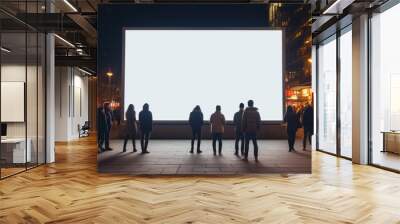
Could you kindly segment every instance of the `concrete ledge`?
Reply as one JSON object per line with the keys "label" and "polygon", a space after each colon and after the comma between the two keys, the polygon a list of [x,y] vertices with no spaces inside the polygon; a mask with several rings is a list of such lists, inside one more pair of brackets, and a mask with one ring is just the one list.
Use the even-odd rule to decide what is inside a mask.
{"label": "concrete ledge", "polygon": [[[154,124],[153,126],[152,139],[191,139],[191,129],[189,125],[185,124]],[[280,124],[263,124],[260,131],[259,136],[260,139],[287,139],[286,128]],[[124,124],[122,122],[121,125],[114,125],[111,131],[110,139],[119,139],[123,138],[125,134],[124,130],[126,129]],[[224,139],[234,139],[234,126],[227,124],[225,127]],[[210,139],[211,136],[210,131],[210,126],[207,124],[202,127],[202,139]]]}

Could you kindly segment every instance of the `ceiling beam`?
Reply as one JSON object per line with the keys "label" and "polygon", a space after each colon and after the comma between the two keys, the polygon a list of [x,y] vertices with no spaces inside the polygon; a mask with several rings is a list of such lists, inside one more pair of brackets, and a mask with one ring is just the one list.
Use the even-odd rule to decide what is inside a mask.
{"label": "ceiling beam", "polygon": [[55,65],[58,66],[72,66],[87,67],[94,71],[96,70],[96,59],[92,57],[88,56],[55,56]]}
{"label": "ceiling beam", "polygon": [[83,29],[82,30],[91,38],[88,38],[87,40],[91,46],[95,46],[96,44],[97,34],[97,30],[90,24],[86,18],[79,14],[68,14],[67,16],[72,20],[79,26]]}

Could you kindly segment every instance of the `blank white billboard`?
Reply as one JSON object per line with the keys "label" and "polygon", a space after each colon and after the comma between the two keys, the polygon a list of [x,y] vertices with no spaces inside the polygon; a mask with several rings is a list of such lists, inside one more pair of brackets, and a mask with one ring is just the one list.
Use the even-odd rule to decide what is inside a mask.
{"label": "blank white billboard", "polygon": [[215,105],[221,105],[223,113],[227,120],[232,120],[234,114],[238,109],[238,105],[242,102],[246,104],[249,99],[253,100],[261,115],[261,119],[267,121],[277,121],[282,120],[283,112],[283,58],[282,31],[278,30],[125,30],[124,81],[124,99],[125,109],[130,104],[134,104],[137,112],[141,110],[143,104],[148,103],[153,114],[154,120],[180,121],[188,119],[189,114],[196,105],[200,105],[206,121],[215,110]]}

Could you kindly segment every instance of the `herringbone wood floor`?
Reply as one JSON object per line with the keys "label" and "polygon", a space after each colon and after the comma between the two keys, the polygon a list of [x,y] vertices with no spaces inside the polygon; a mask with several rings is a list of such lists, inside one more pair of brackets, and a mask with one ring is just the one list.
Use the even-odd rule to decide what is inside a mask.
{"label": "herringbone wood floor", "polygon": [[57,163],[40,167],[10,178],[0,181],[0,223],[211,223],[361,223],[400,223],[400,175],[367,166],[352,165],[349,161],[337,158],[321,153],[313,152],[313,175],[273,175],[222,177],[139,177],[98,174],[96,170],[96,147],[93,137],[81,141],[57,145]]}

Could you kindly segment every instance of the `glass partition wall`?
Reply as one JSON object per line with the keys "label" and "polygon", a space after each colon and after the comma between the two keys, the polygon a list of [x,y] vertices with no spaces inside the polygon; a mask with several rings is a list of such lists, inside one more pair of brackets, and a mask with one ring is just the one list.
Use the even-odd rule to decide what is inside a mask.
{"label": "glass partition wall", "polygon": [[341,31],[339,52],[340,86],[339,90],[340,96],[340,108],[339,106],[340,114],[340,155],[348,158],[352,158],[352,37],[351,26],[348,26],[347,28]]}
{"label": "glass partition wall", "polygon": [[371,92],[370,97],[370,139],[372,144],[370,146],[370,163],[375,165],[394,170],[400,171],[400,102],[399,98],[400,94],[400,64],[399,60],[400,44],[400,34],[397,29],[400,18],[400,3],[385,11],[373,15],[371,19],[371,67],[370,88]]}
{"label": "glass partition wall", "polygon": [[334,35],[328,38],[317,45],[317,104],[318,108],[317,117],[317,148],[318,150],[350,159],[352,156],[352,68],[352,43],[351,24],[345,28],[339,31]]}
{"label": "glass partition wall", "polygon": [[318,131],[317,133],[318,149],[335,154],[337,146],[337,139],[336,135],[337,131],[336,126],[336,93],[337,88],[336,84],[337,80],[336,63],[336,36],[332,36],[318,46],[317,54],[318,60],[318,97],[317,101],[318,111]]}
{"label": "glass partition wall", "polygon": [[25,150],[31,146],[27,143],[26,134],[25,103],[26,75],[26,60],[27,56],[26,47],[26,32],[17,32],[9,33],[1,32],[1,44],[2,48],[1,57],[1,108],[1,136],[1,177],[8,176],[25,170],[30,156],[30,151]]}
{"label": "glass partition wall", "polygon": [[[400,94],[400,65],[398,55],[400,51],[400,33],[396,28],[400,19],[400,4],[389,2],[376,9],[369,19],[369,45],[369,112],[369,164],[398,172],[400,171],[400,102],[398,98]],[[317,149],[326,152],[350,159],[352,155],[352,30],[351,25],[337,32],[335,37],[331,37],[317,45],[317,102],[318,106],[317,121]]]}
{"label": "glass partition wall", "polygon": [[[45,35],[26,24],[0,12],[0,38],[1,54],[0,58],[1,104],[0,106],[1,116],[0,175],[1,179],[37,166],[41,164],[45,163],[45,69]],[[19,2],[19,7],[26,7],[23,2]],[[11,20],[13,26],[8,26]],[[31,11],[36,8],[30,6]],[[7,23],[3,22],[7,19]]]}

